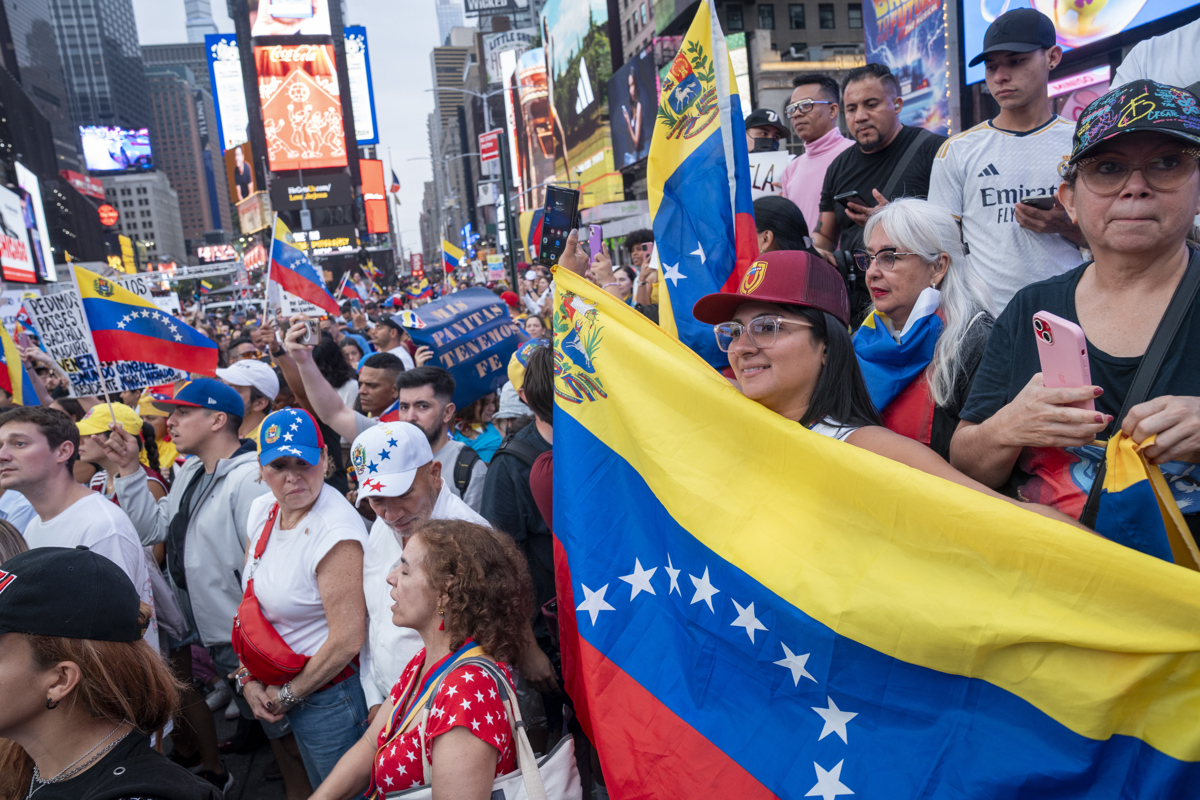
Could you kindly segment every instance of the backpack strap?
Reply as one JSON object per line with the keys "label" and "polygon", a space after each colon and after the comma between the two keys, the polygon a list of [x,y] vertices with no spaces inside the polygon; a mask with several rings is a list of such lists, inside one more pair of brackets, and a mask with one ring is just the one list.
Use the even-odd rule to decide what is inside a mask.
{"label": "backpack strap", "polygon": [[496,455],[503,453],[513,456],[519,460],[527,466],[531,467],[541,453],[531,444],[523,440],[512,438],[504,442],[496,452]]}
{"label": "backpack strap", "polygon": [[454,484],[460,495],[465,496],[471,480],[471,476],[475,463],[480,460],[480,456],[473,448],[464,445],[459,452],[454,466],[453,477]]}
{"label": "backpack strap", "polygon": [[881,192],[885,199],[891,200],[891,195],[900,181],[905,171],[926,139],[934,134],[920,127],[918,132],[903,153],[893,170],[886,185]]}
{"label": "backpack strap", "polygon": [[[1180,328],[1200,289],[1200,251],[1191,251],[1189,262],[1172,298],[1136,371],[1126,398],[1115,421],[1119,427],[1128,413],[1133,407],[1146,401],[1159,373],[1167,352],[1176,338]],[[1083,511],[1079,521],[1094,529],[1100,501],[1100,495],[1106,475],[1107,460],[1100,463]]]}

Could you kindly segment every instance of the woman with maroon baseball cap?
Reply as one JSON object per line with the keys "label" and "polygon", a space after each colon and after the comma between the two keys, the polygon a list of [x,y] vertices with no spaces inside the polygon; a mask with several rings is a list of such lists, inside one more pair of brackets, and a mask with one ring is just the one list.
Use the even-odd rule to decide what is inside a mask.
{"label": "woman with maroon baseball cap", "polygon": [[[701,297],[692,310],[696,319],[713,325],[719,348],[727,353],[739,388],[749,398],[821,435],[829,436],[997,498],[1017,503],[960,473],[926,446],[884,428],[862,377],[848,329],[851,311],[844,283],[836,269],[818,257],[803,251],[775,251],[760,255],[745,274],[736,292],[720,292]],[[1070,522],[1069,518],[1040,505],[1020,504],[1043,515]]]}

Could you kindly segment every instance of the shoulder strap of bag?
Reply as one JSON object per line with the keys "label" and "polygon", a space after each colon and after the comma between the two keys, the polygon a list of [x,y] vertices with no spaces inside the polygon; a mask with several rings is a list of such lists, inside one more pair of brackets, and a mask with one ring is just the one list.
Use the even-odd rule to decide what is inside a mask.
{"label": "shoulder strap of bag", "polygon": [[[1200,251],[1192,251],[1186,269],[1134,376],[1130,388],[1116,421],[1118,426],[1133,407],[1145,402],[1158,375],[1167,353],[1177,336],[1178,332],[1200,289]],[[1106,474],[1106,461],[1101,461],[1079,521],[1094,530],[1102,487]]]}
{"label": "shoulder strap of bag", "polygon": [[918,132],[903,153],[893,170],[886,185],[881,192],[885,199],[891,199],[891,195],[920,147],[931,133],[924,129],[917,129]]}
{"label": "shoulder strap of bag", "polygon": [[[455,669],[468,664],[477,666],[492,677],[508,713],[518,764],[529,800],[548,800],[535,755],[526,735],[527,725],[522,718],[519,706],[515,698],[515,689],[501,670],[490,660],[480,657],[470,657],[455,665]],[[432,786],[431,763],[424,757],[426,723],[437,689],[426,700],[419,727],[419,735],[425,786]],[[448,669],[439,681],[439,685],[450,674]]]}
{"label": "shoulder strap of bag", "polygon": [[456,460],[453,475],[454,484],[461,495],[465,495],[471,480],[471,474],[475,464],[480,460],[480,456],[473,448],[464,445],[460,450]]}
{"label": "shoulder strap of bag", "polygon": [[497,454],[504,453],[511,455],[519,460],[527,466],[531,467],[540,454],[534,446],[523,440],[514,439],[507,440],[497,451]]}

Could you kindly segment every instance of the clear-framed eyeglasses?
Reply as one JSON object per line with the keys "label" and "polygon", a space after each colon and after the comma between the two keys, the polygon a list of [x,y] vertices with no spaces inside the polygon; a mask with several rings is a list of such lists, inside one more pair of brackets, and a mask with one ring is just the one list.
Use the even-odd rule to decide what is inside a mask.
{"label": "clear-framed eyeglasses", "polygon": [[897,257],[908,256],[917,256],[921,254],[906,252],[900,252],[892,250],[884,250],[872,255],[862,249],[851,252],[857,268],[864,273],[869,270],[871,264],[874,260],[883,271],[891,271],[895,266]]}
{"label": "clear-framed eyeglasses", "polygon": [[753,319],[746,325],[733,321],[718,324],[713,327],[719,349],[723,352],[729,352],[730,348],[740,339],[743,334],[748,334],[751,342],[757,349],[764,349],[772,346],[777,342],[779,330],[782,325],[793,325],[810,328],[812,327],[809,323],[789,320],[779,316],[761,316]]}
{"label": "clear-framed eyeglasses", "polygon": [[785,112],[789,117],[797,113],[804,115],[808,114],[816,104],[832,104],[831,101],[818,101],[806,98],[790,104],[785,107]]}

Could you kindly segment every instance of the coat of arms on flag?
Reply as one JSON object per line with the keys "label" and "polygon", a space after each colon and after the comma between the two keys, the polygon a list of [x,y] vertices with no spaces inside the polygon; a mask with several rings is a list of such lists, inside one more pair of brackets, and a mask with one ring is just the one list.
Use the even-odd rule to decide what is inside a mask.
{"label": "coat of arms on flag", "polygon": [[663,83],[662,94],[667,101],[659,107],[659,117],[671,128],[667,138],[681,138],[689,139],[701,133],[716,119],[718,114],[717,93],[715,82],[715,66],[700,42],[688,41],[677,55]]}

